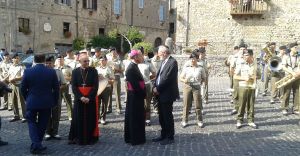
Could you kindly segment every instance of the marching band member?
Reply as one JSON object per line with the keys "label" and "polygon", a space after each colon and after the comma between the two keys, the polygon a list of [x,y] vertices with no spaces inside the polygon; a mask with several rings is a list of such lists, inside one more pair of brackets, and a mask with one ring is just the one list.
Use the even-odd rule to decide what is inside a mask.
{"label": "marching band member", "polygon": [[9,121],[12,122],[19,120],[22,120],[22,123],[26,122],[25,116],[26,108],[24,99],[20,91],[20,84],[22,79],[23,73],[25,68],[20,64],[20,59],[17,53],[12,56],[12,62],[13,62],[8,71],[9,77],[8,79],[12,89],[13,89],[13,93],[12,91],[11,95],[13,106],[14,114],[14,118],[13,118]]}
{"label": "marching band member", "polygon": [[[147,126],[150,126],[151,124],[150,118],[151,112],[151,104],[152,92],[152,88],[151,79],[153,79],[153,75],[156,75],[156,72],[154,67],[149,60],[145,60],[145,59],[143,56],[141,63],[138,64],[138,67],[142,75],[145,82],[146,98],[144,104],[145,102],[145,110],[146,116],[145,121]],[[151,77],[150,75],[151,73]]]}
{"label": "marching band member", "polygon": [[238,96],[239,104],[240,104],[237,116],[237,121],[236,128],[241,128],[244,117],[245,112],[247,112],[248,125],[256,130],[257,126],[254,122],[254,112],[255,94],[256,82],[257,74],[258,70],[256,68],[256,64],[253,57],[253,51],[252,49],[248,49],[243,52],[243,55],[245,62],[236,67],[235,73],[234,75],[234,79],[238,80],[239,84],[238,90],[239,90]]}
{"label": "marching band member", "polygon": [[196,53],[197,52],[193,52],[190,57],[191,62],[191,66],[185,67],[182,71],[181,75],[180,76],[180,81],[184,83],[183,97],[184,101],[183,113],[182,122],[182,127],[186,127],[188,122],[188,117],[189,111],[192,105],[192,100],[194,99],[196,111],[197,121],[197,125],[202,128],[204,127],[202,116],[202,111],[203,107],[202,106],[201,87],[201,83],[205,81],[206,75],[204,68],[202,66],[198,65],[198,61],[199,57]]}
{"label": "marching band member", "polygon": [[[269,82],[271,78],[270,79],[271,75],[271,72],[269,68],[269,62],[270,64],[269,60],[267,60],[269,54],[267,53],[269,52],[265,52],[263,58],[264,63],[265,61],[264,72],[264,89],[263,96],[266,96],[269,89]],[[266,48],[263,49],[270,51],[272,56],[276,56],[277,55],[277,51],[275,51],[276,47],[276,43],[274,42],[270,42],[272,43],[268,44]],[[275,84],[271,84],[271,86],[273,85]]]}
{"label": "marching band member", "polygon": [[[291,83],[284,87],[283,99],[281,105],[282,113],[283,115],[287,115],[288,113],[288,108],[290,96],[291,91],[293,91],[293,113],[298,114],[299,114],[299,93],[300,79],[297,80]],[[297,73],[299,73],[300,60],[298,55],[297,52],[297,48],[298,44],[296,43],[291,43],[289,46],[291,51],[289,56],[284,57],[284,58],[282,61],[282,66],[286,68],[293,71],[294,73],[294,77],[297,77]]]}
{"label": "marching band member", "polygon": [[[233,54],[229,55],[227,59],[225,61],[225,65],[228,66],[229,66],[229,70],[228,72],[230,80],[230,94],[228,95],[232,96],[233,86],[233,74],[230,69],[231,66],[233,66],[229,63],[234,62],[231,60],[236,59],[235,57],[236,55],[239,51],[239,47],[237,46],[235,46],[233,52]],[[233,103],[233,99],[232,102],[230,103]]]}
{"label": "marching band member", "polygon": [[[239,47],[239,52],[235,54],[233,59],[231,60],[230,65],[230,73],[232,73],[234,75],[235,72],[237,67],[241,65],[240,64],[244,63],[245,60],[243,58],[243,53],[246,49],[248,47],[244,44],[240,44]],[[239,84],[238,80],[234,79],[233,80],[233,90],[232,103],[234,104],[234,108],[231,112],[231,115],[233,115],[237,113],[239,109],[239,104],[238,93]]]}
{"label": "marching band member", "polygon": [[[8,52],[4,52],[3,55],[3,61],[0,62],[0,81],[5,82],[3,83],[8,84],[8,76],[7,78],[8,74],[9,68],[12,64],[10,58],[9,59],[9,54]],[[3,106],[1,106],[1,100],[0,101],[0,105],[1,107],[0,110],[4,110],[9,109],[7,110],[12,110],[12,106],[11,106],[12,104],[9,105],[8,97],[8,93],[5,93],[3,96]]]}
{"label": "marching band member", "polygon": [[[98,73],[99,81],[105,81],[107,80],[106,86],[105,86],[103,91],[100,94],[98,89],[99,96],[98,94],[98,97],[99,114],[100,123],[104,125],[105,123],[106,125],[106,113],[108,104],[111,99],[109,99],[112,88],[112,84],[114,83],[114,74],[111,68],[112,67],[107,66],[107,59],[105,55],[99,57],[99,66],[96,67],[96,69]],[[103,87],[102,85],[101,87]]]}

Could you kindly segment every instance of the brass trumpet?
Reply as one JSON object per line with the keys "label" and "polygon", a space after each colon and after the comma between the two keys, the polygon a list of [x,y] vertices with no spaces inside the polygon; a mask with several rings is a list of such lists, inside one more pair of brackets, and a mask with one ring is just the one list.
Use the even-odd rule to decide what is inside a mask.
{"label": "brass trumpet", "polygon": [[270,49],[268,48],[270,47],[265,47],[266,48],[263,48],[264,53],[265,51],[265,55],[263,59],[266,63],[267,62],[270,60],[271,57],[272,59],[273,55]]}

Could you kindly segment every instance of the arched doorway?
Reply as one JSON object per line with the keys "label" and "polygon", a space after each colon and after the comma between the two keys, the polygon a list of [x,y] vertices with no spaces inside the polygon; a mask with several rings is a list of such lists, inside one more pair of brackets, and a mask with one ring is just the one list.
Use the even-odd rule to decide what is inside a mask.
{"label": "arched doorway", "polygon": [[159,37],[157,37],[154,42],[154,47],[158,47],[158,46],[162,45],[162,39]]}

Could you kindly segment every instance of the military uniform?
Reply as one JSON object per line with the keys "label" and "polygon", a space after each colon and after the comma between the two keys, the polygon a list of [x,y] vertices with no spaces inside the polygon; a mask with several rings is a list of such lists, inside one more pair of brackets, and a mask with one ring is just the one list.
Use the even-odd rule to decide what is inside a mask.
{"label": "military uniform", "polygon": [[[104,124],[106,123],[106,115],[107,107],[110,100],[111,102],[110,96],[112,88],[112,86],[109,82],[106,87],[98,97],[98,103],[99,109],[98,113],[100,114],[99,117],[101,123]],[[112,70],[109,66],[98,66],[96,69],[98,73],[99,77],[108,79],[108,81],[114,80],[114,74]],[[99,82],[100,81],[102,80],[99,78]]]}
{"label": "military uniform", "polygon": [[[239,92],[239,81],[235,79],[233,79],[233,92],[232,101],[234,105],[234,110],[233,108],[232,114],[238,113],[237,112],[239,109],[239,98],[238,100],[239,96],[238,94]],[[236,53],[230,63],[230,68],[232,73],[235,73],[237,67],[240,66],[240,65],[245,63],[244,58],[243,60],[243,55],[241,53],[237,53],[237,55]]]}
{"label": "military uniform", "polygon": [[152,90],[152,84],[150,78],[150,74],[155,75],[156,75],[156,72],[154,67],[149,60],[148,61],[144,61],[143,63],[138,64],[138,67],[140,71],[143,76],[145,84],[146,94],[146,98],[144,103],[145,103],[146,123],[148,125],[150,125],[151,106]]}
{"label": "military uniform", "polygon": [[[7,80],[9,79],[5,80],[7,78],[8,74],[9,67],[12,65],[11,61],[2,60],[4,61],[0,62],[0,81],[2,81],[7,84],[8,84],[8,81]],[[11,109],[12,107],[11,102],[9,106],[8,103],[9,105],[8,97],[8,93],[5,93],[3,97],[3,104],[2,104],[1,103],[1,99],[0,102],[0,107],[1,105],[3,106],[0,109]]]}
{"label": "military uniform", "polygon": [[[238,94],[239,106],[237,117],[237,122],[240,123],[243,121],[245,112],[247,112],[247,115],[248,123],[254,123],[254,108],[255,98],[256,80],[249,81],[239,80]],[[250,77],[255,78],[255,74],[256,76],[258,71],[259,72],[256,68],[255,70],[255,64],[254,62],[250,64],[245,62],[237,66],[235,71],[235,75],[240,77],[243,78],[248,78]]]}
{"label": "military uniform", "polygon": [[51,116],[50,118],[47,126],[45,138],[48,140],[50,136],[52,137],[59,138],[61,137],[56,135],[58,134],[59,123],[61,115],[62,96],[62,91],[66,84],[67,83],[61,70],[57,69],[55,69],[59,84],[60,88],[60,92],[58,101],[57,105],[56,105],[52,108],[51,109]]}
{"label": "military uniform", "polygon": [[[187,66],[182,69],[182,73],[180,75],[180,81],[184,81],[183,100],[184,105],[183,109],[182,124],[184,127],[188,121],[188,116],[190,108],[191,108],[193,99],[194,99],[198,124],[199,126],[201,125],[202,126],[203,125],[202,112],[203,108],[202,104],[201,89],[201,82],[206,79],[206,73],[204,68],[198,64],[198,65],[194,67],[192,66]],[[189,59],[189,65],[191,61]]]}
{"label": "military uniform", "polygon": [[[59,103],[62,103],[63,98],[65,102],[66,103],[68,116],[69,120],[73,119],[72,118],[72,100],[70,92],[70,81],[72,73],[72,71],[71,67],[70,67],[66,65],[58,67],[57,67],[54,69],[61,71],[62,75],[63,73],[64,80],[65,82],[60,90],[60,94]],[[69,78],[69,80],[66,79]]]}
{"label": "military uniform", "polygon": [[[121,103],[121,82],[120,78],[123,76],[124,66],[124,65],[121,60],[117,57],[118,58],[112,58],[112,60],[108,62],[108,64],[112,69],[114,73],[115,80],[114,81],[112,92],[114,92],[116,101],[116,108],[118,113],[121,113],[121,108],[122,110]],[[111,112],[112,110],[112,100],[110,100],[108,108],[108,111]],[[122,72],[117,72],[116,70],[120,70]],[[111,98],[109,99],[112,99],[112,94],[111,92]]]}
{"label": "military uniform", "polygon": [[[299,112],[299,99],[300,101],[299,92],[300,81],[299,79],[289,84],[283,88],[283,97],[281,105],[281,109],[284,111],[287,111],[288,109],[289,102],[291,91],[293,91],[293,111],[295,112]],[[295,72],[299,72],[300,61],[299,56],[295,55],[296,56],[285,56],[282,61],[282,65],[289,69],[294,71]],[[287,72],[286,75],[288,74]]]}
{"label": "military uniform", "polygon": [[[8,73],[9,75],[9,79],[10,85],[13,91],[12,91],[11,95],[11,99],[13,106],[14,115],[14,119],[12,121],[19,119],[25,120],[25,115],[26,111],[24,98],[23,97],[20,91],[20,86],[22,75],[23,77],[24,68],[22,65],[18,64],[12,64],[9,69]],[[16,79],[18,80],[15,80]]]}

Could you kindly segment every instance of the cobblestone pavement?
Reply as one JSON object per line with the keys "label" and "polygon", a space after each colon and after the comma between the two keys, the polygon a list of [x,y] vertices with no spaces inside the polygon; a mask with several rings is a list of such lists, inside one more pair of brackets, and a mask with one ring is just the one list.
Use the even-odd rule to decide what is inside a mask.
{"label": "cobblestone pavement", "polygon": [[[48,141],[43,143],[48,147],[47,151],[49,155],[65,156],[72,155],[121,155],[119,156],[130,155],[144,156],[155,155],[172,156],[176,155],[183,156],[202,155],[206,156],[213,155],[221,156],[230,155],[261,155],[265,156],[270,155],[276,155],[280,156],[289,155],[295,156],[300,155],[300,135],[299,116],[292,114],[284,117],[280,112],[279,103],[273,104],[269,104],[269,96],[265,97],[259,95],[255,107],[256,113],[255,118],[259,129],[254,130],[247,126],[237,130],[235,127],[235,116],[229,115],[232,108],[228,94],[228,78],[211,78],[209,86],[209,104],[204,105],[204,109],[205,113],[204,117],[205,127],[202,129],[196,126],[194,111],[190,116],[189,126],[185,128],[181,128],[182,99],[174,103],[175,134],[175,144],[164,146],[151,142],[151,138],[158,136],[160,128],[157,115],[152,113],[152,126],[146,128],[146,135],[147,141],[144,145],[132,146],[124,143],[123,134],[124,113],[119,115],[112,113],[107,116],[108,124],[104,126],[100,125],[101,133],[100,141],[96,145],[90,146],[67,145],[67,138],[70,124],[67,118],[65,105],[63,106],[62,119],[60,126],[59,133],[63,138],[61,141]],[[3,127],[0,134],[4,141],[8,141],[10,145],[0,147],[0,156],[13,155],[30,155],[29,150],[30,140],[28,134],[28,129],[27,125],[19,122],[9,123],[8,121],[12,116],[12,112],[4,111],[0,111],[3,118]],[[125,106],[123,105],[123,111]]]}

